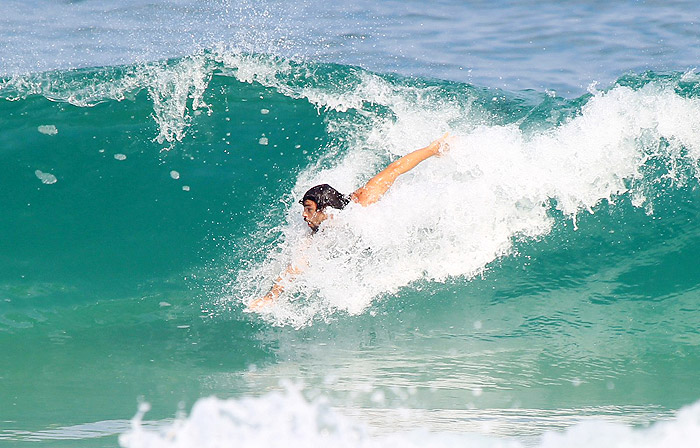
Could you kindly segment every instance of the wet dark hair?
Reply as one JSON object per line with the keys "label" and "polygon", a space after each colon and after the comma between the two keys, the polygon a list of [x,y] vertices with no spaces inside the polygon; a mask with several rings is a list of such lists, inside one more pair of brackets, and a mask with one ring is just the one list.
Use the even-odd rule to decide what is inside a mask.
{"label": "wet dark hair", "polygon": [[350,197],[342,194],[328,184],[322,184],[313,187],[307,191],[299,202],[303,205],[304,201],[309,200],[313,201],[317,205],[317,210],[321,211],[329,206],[338,209],[343,209],[350,201]]}

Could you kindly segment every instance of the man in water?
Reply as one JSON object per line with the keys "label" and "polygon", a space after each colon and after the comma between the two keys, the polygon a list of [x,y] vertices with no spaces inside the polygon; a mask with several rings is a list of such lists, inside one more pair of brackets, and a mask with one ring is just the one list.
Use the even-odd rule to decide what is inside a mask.
{"label": "man in water", "polygon": [[[433,156],[438,156],[449,149],[449,143],[453,138],[447,133],[440,138],[434,141],[425,147],[414,151],[393,162],[371,179],[363,186],[348,196],[342,194],[328,184],[323,184],[315,186],[306,192],[300,202],[304,206],[302,216],[315,235],[321,225],[329,217],[324,211],[329,207],[343,210],[351,201],[364,206],[368,206],[378,201],[392,185],[399,176],[411,170],[421,162]],[[263,297],[253,300],[248,306],[248,310],[257,311],[274,303],[284,289],[283,282],[301,272],[299,267],[291,265],[276,280],[269,293]]]}

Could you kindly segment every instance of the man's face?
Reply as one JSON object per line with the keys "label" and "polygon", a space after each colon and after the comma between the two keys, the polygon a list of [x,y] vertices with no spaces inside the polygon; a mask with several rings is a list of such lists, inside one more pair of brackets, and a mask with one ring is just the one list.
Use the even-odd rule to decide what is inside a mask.
{"label": "man's face", "polygon": [[319,225],[327,218],[326,214],[321,211],[317,211],[317,206],[315,202],[307,199],[303,203],[303,207],[304,207],[302,215],[305,221],[314,232],[318,229]]}

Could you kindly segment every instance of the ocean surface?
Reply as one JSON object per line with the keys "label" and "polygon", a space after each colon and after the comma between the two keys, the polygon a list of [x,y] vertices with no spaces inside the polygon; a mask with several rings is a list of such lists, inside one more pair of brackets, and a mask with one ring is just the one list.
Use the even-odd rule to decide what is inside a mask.
{"label": "ocean surface", "polygon": [[[693,1],[382,1],[326,2],[151,0],[97,1],[4,0],[0,28],[0,325],[0,445],[23,447],[594,447],[696,447],[700,437],[700,5]],[[446,155],[428,160],[399,179],[382,201],[365,209],[352,204],[310,236],[297,200],[314,184],[329,183],[349,194],[389,163],[449,131],[457,137]],[[262,314],[246,312],[246,303],[266,293],[285,266],[302,255],[309,266],[287,285],[277,304]]]}

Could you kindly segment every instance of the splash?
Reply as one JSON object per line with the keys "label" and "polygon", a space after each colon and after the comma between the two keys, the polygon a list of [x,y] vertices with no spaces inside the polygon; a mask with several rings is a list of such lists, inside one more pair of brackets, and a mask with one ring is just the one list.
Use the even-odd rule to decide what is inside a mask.
{"label": "splash", "polygon": [[[470,279],[485,272],[493,261],[512,254],[514,241],[544,238],[552,229],[557,212],[576,227],[580,213],[594,213],[599,204],[625,200],[653,214],[653,199],[664,180],[679,188],[698,179],[700,152],[700,101],[679,95],[672,84],[652,83],[636,88],[619,85],[591,97],[575,115],[547,127],[531,130],[520,119],[510,123],[489,123],[483,108],[461,97],[462,102],[435,88],[418,89],[366,75],[352,89],[321,93],[307,89],[294,91],[315,104],[341,112],[329,120],[328,130],[337,136],[337,143],[327,150],[335,160],[322,159],[300,174],[291,196],[298,198],[314,184],[329,183],[347,194],[360,186],[389,161],[425,144],[448,129],[459,138],[444,158],[429,160],[399,179],[380,203],[364,208],[353,204],[322,225],[320,233],[307,240],[297,206],[290,206],[285,224],[277,229],[281,236],[265,261],[239,274],[235,283],[237,301],[265,294],[272,281],[296,257],[306,261],[303,272],[285,284],[285,296],[267,316],[274,322],[303,326],[318,318],[324,319],[338,311],[354,314],[365,312],[375,300],[421,282],[442,282],[455,277]],[[261,81],[274,86],[276,78],[267,73]],[[348,110],[354,110],[369,117],[362,121]],[[372,112],[381,106],[390,113]]]}

